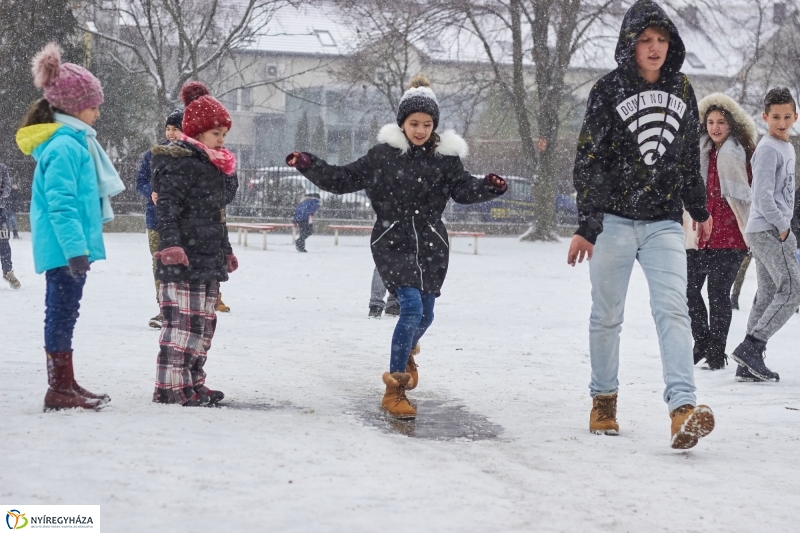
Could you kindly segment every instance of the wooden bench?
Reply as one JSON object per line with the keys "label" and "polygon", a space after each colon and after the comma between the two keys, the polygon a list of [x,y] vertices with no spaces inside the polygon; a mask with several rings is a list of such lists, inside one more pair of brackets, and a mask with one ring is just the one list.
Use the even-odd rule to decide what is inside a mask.
{"label": "wooden bench", "polygon": [[276,225],[270,224],[240,223],[227,223],[228,230],[233,229],[238,230],[237,244],[242,244],[242,236],[244,233],[244,239],[243,246],[247,248],[248,242],[248,232],[253,231],[260,232],[263,236],[263,250],[267,250],[267,233],[276,229]]}
{"label": "wooden bench", "polygon": [[473,252],[476,256],[478,253],[478,238],[487,235],[483,232],[477,232],[457,231],[448,232],[448,239],[450,248],[452,248],[452,237],[457,236],[474,237],[474,248]]}
{"label": "wooden bench", "polygon": [[335,237],[335,245],[338,245],[339,230],[350,231],[373,231],[373,226],[347,225],[329,225],[328,228],[333,229]]}

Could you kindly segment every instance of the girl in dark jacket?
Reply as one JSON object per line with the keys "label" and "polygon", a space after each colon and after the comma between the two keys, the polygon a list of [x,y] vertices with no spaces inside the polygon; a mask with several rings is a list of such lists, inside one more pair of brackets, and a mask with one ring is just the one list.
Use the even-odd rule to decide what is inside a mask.
{"label": "girl in dark jacket", "polygon": [[215,309],[219,292],[219,282],[228,280],[228,274],[236,270],[238,262],[232,251],[222,213],[226,200],[226,178],[235,172],[235,156],[223,147],[226,135],[231,126],[230,115],[221,103],[209,95],[207,88],[199,82],[189,82],[180,90],[185,107],[180,140],[152,150],[153,189],[158,191],[157,224],[160,239],[159,250],[154,256],[157,260],[156,276],[161,281],[160,306],[164,319],[161,331],[155,390],[153,401],[161,403],[179,403],[185,406],[196,406],[216,403],[224,397],[223,392],[207,388],[203,369],[216,326]]}
{"label": "girl in dark jacket", "polygon": [[467,154],[466,142],[450,129],[440,136],[434,133],[439,121],[438,102],[425,76],[416,76],[401,99],[396,124],[384,125],[378,136],[379,143],[360,159],[345,166],[333,166],[311,154],[295,152],[287,156],[287,162],[323,190],[339,194],[365,190],[378,217],[371,235],[371,250],[378,271],[387,289],[398,297],[401,308],[400,317],[392,338],[390,368],[382,377],[387,389],[381,404],[388,413],[397,418],[415,418],[416,412],[404,393],[418,384],[418,371],[411,352],[419,353],[418,342],[433,320],[433,307],[445,278],[449,260],[448,237],[441,215],[449,199],[465,204],[489,201],[503,194],[507,188],[504,180],[493,173],[479,180],[464,170],[461,159]]}

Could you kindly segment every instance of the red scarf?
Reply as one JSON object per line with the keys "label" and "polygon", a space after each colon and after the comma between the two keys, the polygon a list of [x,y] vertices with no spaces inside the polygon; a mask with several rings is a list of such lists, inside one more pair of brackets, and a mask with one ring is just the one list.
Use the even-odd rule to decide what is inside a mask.
{"label": "red scarf", "polygon": [[224,148],[216,149],[211,149],[201,142],[184,134],[181,134],[181,140],[190,144],[202,150],[208,157],[210,162],[224,174],[229,176],[234,174],[236,170],[236,159],[235,154]]}

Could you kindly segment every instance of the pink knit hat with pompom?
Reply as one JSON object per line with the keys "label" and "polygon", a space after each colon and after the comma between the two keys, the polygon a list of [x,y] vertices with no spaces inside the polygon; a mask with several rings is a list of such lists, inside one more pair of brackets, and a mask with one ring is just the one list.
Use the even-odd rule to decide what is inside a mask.
{"label": "pink knit hat with pompom", "polygon": [[62,49],[55,43],[49,43],[32,59],[32,71],[34,78],[34,86],[44,89],[44,98],[54,107],[72,113],[77,113],[84,109],[101,105],[104,100],[102,87],[98,79],[86,69],[73,63],[61,63]]}

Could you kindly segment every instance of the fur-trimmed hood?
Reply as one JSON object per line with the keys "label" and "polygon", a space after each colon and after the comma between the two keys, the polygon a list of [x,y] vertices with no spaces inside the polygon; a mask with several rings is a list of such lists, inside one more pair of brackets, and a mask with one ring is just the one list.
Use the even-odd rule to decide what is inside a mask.
{"label": "fur-trimmed hood", "polygon": [[181,145],[175,143],[163,144],[165,145],[160,144],[152,147],[151,151],[153,155],[173,157],[177,158],[190,157],[193,155],[193,151]]}
{"label": "fur-trimmed hood", "polygon": [[713,106],[722,108],[729,112],[735,122],[740,124],[755,145],[757,138],[757,128],[754,120],[737,102],[730,97],[722,93],[717,92],[709,95],[702,99],[698,104],[699,114],[701,123],[705,120],[707,111]]}
{"label": "fur-trimmed hood", "polygon": [[[453,130],[447,130],[439,135],[440,141],[433,152],[439,156],[457,156],[462,159],[466,158],[469,152],[467,142]],[[378,142],[387,144],[398,149],[404,154],[410,149],[411,145],[402,129],[398,125],[389,123],[381,128],[377,137]]]}

